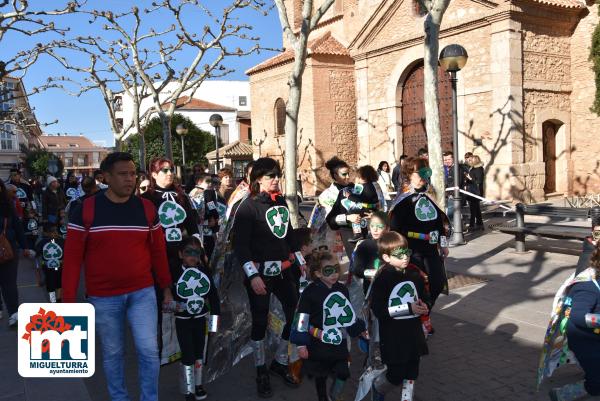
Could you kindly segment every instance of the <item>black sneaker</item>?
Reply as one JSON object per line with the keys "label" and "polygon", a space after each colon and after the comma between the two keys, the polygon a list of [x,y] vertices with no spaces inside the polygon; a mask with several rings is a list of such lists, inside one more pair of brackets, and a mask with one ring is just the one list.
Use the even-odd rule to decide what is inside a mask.
{"label": "black sneaker", "polygon": [[268,398],[272,397],[273,393],[271,388],[269,375],[265,365],[257,368],[257,376],[256,380],[257,386],[257,393],[260,398]]}
{"label": "black sneaker", "polygon": [[300,384],[290,373],[287,365],[283,365],[275,360],[273,360],[270,366],[270,371],[283,379],[285,385],[292,388],[297,388]]}
{"label": "black sneaker", "polygon": [[195,400],[203,400],[207,398],[207,393],[204,389],[203,386],[200,385],[195,387]]}

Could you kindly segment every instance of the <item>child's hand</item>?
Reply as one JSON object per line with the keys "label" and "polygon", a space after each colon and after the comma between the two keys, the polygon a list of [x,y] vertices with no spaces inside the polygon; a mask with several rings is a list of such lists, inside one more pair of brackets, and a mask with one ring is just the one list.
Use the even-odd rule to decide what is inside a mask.
{"label": "child's hand", "polygon": [[429,310],[426,304],[420,299],[419,300],[411,305],[412,310],[414,314],[419,315],[423,315],[428,314]]}
{"label": "child's hand", "polygon": [[298,354],[301,359],[308,359],[309,356],[308,351],[306,346],[300,346],[302,347],[298,347]]}

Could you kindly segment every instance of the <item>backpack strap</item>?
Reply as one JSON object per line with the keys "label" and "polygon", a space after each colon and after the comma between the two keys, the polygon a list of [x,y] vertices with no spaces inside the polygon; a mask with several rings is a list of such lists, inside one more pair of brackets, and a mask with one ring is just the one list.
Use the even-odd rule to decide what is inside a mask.
{"label": "backpack strap", "polygon": [[82,209],[82,218],[85,231],[84,238],[84,243],[87,238],[90,229],[93,223],[95,212],[95,196],[91,196],[83,200]]}
{"label": "backpack strap", "polygon": [[149,237],[151,245],[153,242],[153,235],[152,231],[153,227],[153,223],[156,216],[156,210],[153,203],[150,201],[146,199],[142,198],[140,198],[142,202],[147,223],[149,230]]}

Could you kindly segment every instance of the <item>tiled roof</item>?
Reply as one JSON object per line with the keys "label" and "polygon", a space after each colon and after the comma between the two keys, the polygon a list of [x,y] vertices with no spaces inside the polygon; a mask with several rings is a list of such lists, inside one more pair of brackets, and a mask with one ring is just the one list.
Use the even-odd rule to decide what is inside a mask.
{"label": "tiled roof", "polygon": [[[176,105],[176,110],[205,110],[228,111],[234,111],[237,109],[226,106],[221,105],[206,101],[201,99],[193,98],[189,101],[189,96],[183,96],[178,99]],[[163,109],[168,108],[168,104],[165,103],[162,105]]]}
{"label": "tiled roof", "polygon": [[[308,42],[308,57],[315,55],[324,55],[349,56],[348,49],[333,37],[329,31],[321,36]],[[294,58],[294,54],[293,50],[289,49],[257,65],[246,71],[246,75],[251,75],[263,70],[291,62]]]}
{"label": "tiled roof", "polygon": [[586,4],[582,1],[576,0],[533,0],[534,2],[542,4],[560,7],[565,8],[586,8]]}
{"label": "tiled roof", "polygon": [[[245,143],[238,141],[236,141],[220,148],[219,149],[219,156],[227,158],[236,157],[247,157],[251,158],[253,154],[253,150],[251,146]],[[213,151],[206,154],[206,159],[216,159],[216,153],[217,152]]]}
{"label": "tiled roof", "polygon": [[92,143],[89,139],[84,136],[70,136],[60,135],[62,136],[54,135],[43,135],[39,137],[41,141],[45,148],[71,149],[84,148],[93,148],[98,147]]}

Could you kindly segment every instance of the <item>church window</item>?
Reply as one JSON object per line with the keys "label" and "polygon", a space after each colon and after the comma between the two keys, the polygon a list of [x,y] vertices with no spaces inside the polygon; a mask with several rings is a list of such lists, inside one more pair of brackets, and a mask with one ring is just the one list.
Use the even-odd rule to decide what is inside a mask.
{"label": "church window", "polygon": [[286,107],[285,101],[281,98],[278,98],[275,103],[274,111],[275,117],[275,135],[280,136],[285,134]]}

